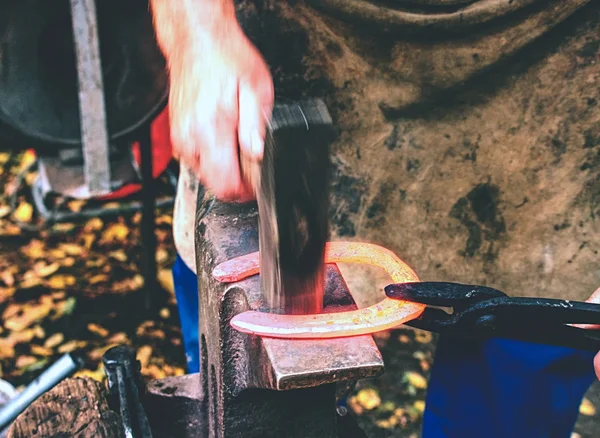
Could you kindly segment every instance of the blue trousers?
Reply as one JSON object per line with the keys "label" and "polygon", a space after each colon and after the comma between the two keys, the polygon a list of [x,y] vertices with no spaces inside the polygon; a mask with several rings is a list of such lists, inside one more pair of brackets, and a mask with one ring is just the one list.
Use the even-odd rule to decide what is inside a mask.
{"label": "blue trousers", "polygon": [[[436,353],[430,376],[422,434],[423,438],[569,438],[578,414],[579,405],[585,393],[594,380],[593,353],[502,339],[493,339],[479,342],[448,338],[441,336],[436,349]],[[180,318],[189,373],[199,372],[198,319],[198,293],[196,276],[178,256],[173,269],[175,290]]]}

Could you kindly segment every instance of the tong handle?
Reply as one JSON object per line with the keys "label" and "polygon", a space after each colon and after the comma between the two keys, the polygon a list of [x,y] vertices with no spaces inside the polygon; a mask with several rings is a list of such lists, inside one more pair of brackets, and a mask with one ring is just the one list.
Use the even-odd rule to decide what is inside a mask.
{"label": "tong handle", "polygon": [[406,324],[412,327],[454,336],[483,338],[498,337],[574,348],[596,352],[600,351],[600,330],[576,327],[568,324],[600,325],[600,305],[584,302],[545,298],[509,297],[504,293],[492,288],[454,283],[423,282],[388,285],[385,289],[386,295],[391,298],[406,300],[434,306],[452,307],[454,311],[450,314],[438,308],[427,308],[420,317]]}

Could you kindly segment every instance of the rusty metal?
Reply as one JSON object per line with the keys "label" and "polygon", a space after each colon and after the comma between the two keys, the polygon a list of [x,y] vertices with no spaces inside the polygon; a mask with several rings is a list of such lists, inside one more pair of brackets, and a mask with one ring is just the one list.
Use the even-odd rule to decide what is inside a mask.
{"label": "rusty metal", "polygon": [[[365,436],[346,409],[336,407],[336,396],[346,394],[356,380],[380,375],[384,370],[382,357],[370,335],[336,339],[300,340],[261,338],[238,332],[231,327],[231,319],[240,313],[250,310],[264,310],[268,303],[261,290],[259,277],[255,276],[226,284],[217,280],[212,274],[216,266],[225,261],[258,249],[258,212],[255,204],[240,205],[220,203],[203,194],[198,203],[195,231],[200,315],[200,373],[151,381],[146,387],[142,402],[154,437],[255,438],[356,438]],[[330,263],[326,268],[326,287],[322,307],[328,312],[342,312],[357,308],[336,265]]]}
{"label": "rusty metal", "polygon": [[[235,315],[248,310],[264,310],[268,305],[261,291],[259,278],[255,276],[232,284],[223,284],[213,277],[212,272],[218,264],[235,257],[258,250],[257,209],[255,205],[226,205],[207,197],[199,200],[196,229],[196,248],[200,317],[201,384],[206,397],[205,421],[200,436],[243,437],[336,437],[335,383],[376,376],[383,372],[382,358],[371,336],[320,340],[294,340],[253,337],[234,330],[229,323]],[[335,265],[329,265],[326,270],[327,277],[324,304],[324,309],[341,311],[356,307],[344,281]]]}
{"label": "rusty metal", "polygon": [[109,137],[107,127],[102,68],[100,53],[98,29],[95,0],[71,0],[71,12],[77,63],[81,136],[84,159],[84,171],[86,186],[85,198],[110,194]]}

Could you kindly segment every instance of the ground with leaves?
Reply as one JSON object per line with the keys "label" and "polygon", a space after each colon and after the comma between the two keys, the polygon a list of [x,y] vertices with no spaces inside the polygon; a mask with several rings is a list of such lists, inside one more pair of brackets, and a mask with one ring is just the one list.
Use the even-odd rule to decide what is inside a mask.
{"label": "ground with leaves", "polygon": [[[8,200],[15,189],[15,177],[33,158],[29,155],[0,154],[0,377],[19,388],[33,380],[40,372],[66,352],[74,352],[85,357],[85,368],[78,373],[101,381],[104,377],[101,359],[103,352],[115,344],[125,343],[135,347],[145,378],[152,379],[184,374],[185,362],[170,268],[175,256],[172,238],[171,210],[159,211],[156,224],[158,274],[160,286],[149,309],[144,306],[144,281],[139,272],[141,253],[139,230],[140,214],[107,219],[93,218],[75,224],[58,224],[40,231],[23,231],[16,223],[36,223],[36,219],[27,190],[19,191],[16,211],[11,211]],[[435,341],[430,334],[408,330],[397,330],[376,335],[376,340],[384,356],[387,371],[382,377],[360,382],[348,401],[348,407],[359,416],[359,422],[370,438],[419,437],[429,370],[432,362]],[[600,390],[595,386],[583,403],[577,431],[580,438],[593,438],[600,422],[595,407],[600,401]],[[72,211],[83,209],[83,203],[72,201],[65,205]],[[26,179],[31,184],[33,174]]]}

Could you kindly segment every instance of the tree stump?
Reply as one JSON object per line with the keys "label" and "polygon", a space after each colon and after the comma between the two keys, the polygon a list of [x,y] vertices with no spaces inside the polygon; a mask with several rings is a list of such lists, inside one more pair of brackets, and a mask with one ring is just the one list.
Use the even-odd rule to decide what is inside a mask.
{"label": "tree stump", "polygon": [[109,408],[105,389],[101,384],[89,378],[73,378],[65,380],[32,403],[15,421],[8,431],[7,438],[69,437],[84,438],[120,438],[124,436],[122,430],[120,416]]}

